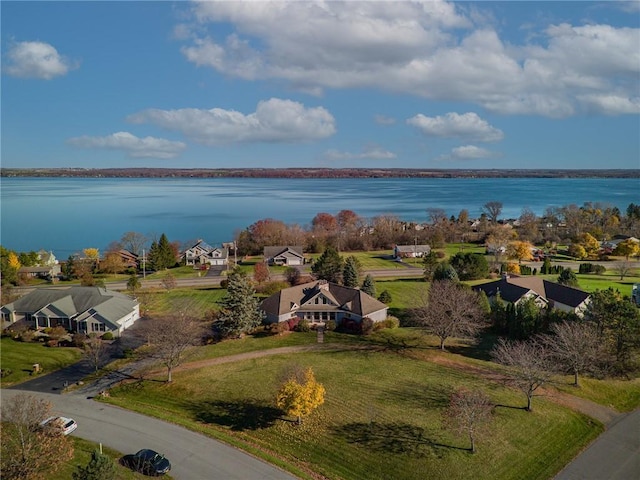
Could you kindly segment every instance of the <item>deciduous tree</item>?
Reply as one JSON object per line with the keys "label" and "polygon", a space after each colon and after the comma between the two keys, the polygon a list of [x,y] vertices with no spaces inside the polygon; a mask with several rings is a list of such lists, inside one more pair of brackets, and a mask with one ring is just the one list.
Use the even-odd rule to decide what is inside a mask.
{"label": "deciduous tree", "polygon": [[494,360],[509,367],[506,373],[509,379],[509,383],[524,393],[527,399],[526,411],[532,411],[532,399],[536,391],[552,378],[553,365],[548,351],[540,342],[533,340],[508,342],[501,338],[492,352]]}
{"label": "deciduous tree", "polygon": [[20,394],[10,399],[3,399],[2,406],[2,424],[0,448],[0,465],[3,479],[31,479],[36,480],[50,478],[63,465],[73,457],[74,446],[71,439],[39,427],[40,422],[51,415],[51,404],[45,401],[26,394]]}
{"label": "deciduous tree", "polygon": [[476,438],[486,427],[491,419],[493,406],[490,400],[485,393],[479,390],[469,390],[464,388],[460,388],[451,395],[449,405],[444,414],[444,423],[458,433],[467,435],[470,442],[470,449],[471,453],[476,453]]}
{"label": "deciduous tree", "polygon": [[623,256],[628,261],[630,256],[637,256],[640,252],[640,245],[636,242],[630,239],[619,242],[613,252],[614,255]]}
{"label": "deciduous tree", "polygon": [[498,201],[490,201],[485,204],[482,208],[483,212],[487,215],[491,222],[495,224],[502,211],[503,207],[503,203]]}
{"label": "deciduous tree", "polygon": [[508,244],[507,249],[507,254],[508,258],[513,259],[517,259],[519,264],[523,261],[531,261],[533,258],[533,246],[530,242],[526,241],[513,241]]}
{"label": "deciduous tree", "polygon": [[123,248],[139,256],[142,255],[142,251],[149,239],[143,234],[138,232],[130,231],[123,234],[123,235],[120,241]]}
{"label": "deciduous tree", "polygon": [[83,343],[83,357],[89,362],[96,372],[97,372],[108,357],[108,346],[96,333],[91,333]]}
{"label": "deciduous tree", "polygon": [[455,282],[447,280],[433,281],[426,294],[424,289],[419,306],[412,311],[415,323],[430,333],[438,337],[440,342],[440,349],[444,350],[446,340],[451,337],[475,337],[485,325],[485,317],[482,311],[477,293]]}
{"label": "deciduous tree", "polygon": [[260,284],[269,280],[270,276],[269,268],[265,262],[259,262],[255,264],[254,269],[253,275],[254,281]]}
{"label": "deciduous tree", "polygon": [[311,368],[307,368],[302,375],[295,373],[289,376],[281,386],[277,394],[276,403],[277,407],[282,409],[287,415],[296,417],[298,425],[302,423],[302,417],[307,416],[324,403],[325,388],[322,384],[318,383]]}

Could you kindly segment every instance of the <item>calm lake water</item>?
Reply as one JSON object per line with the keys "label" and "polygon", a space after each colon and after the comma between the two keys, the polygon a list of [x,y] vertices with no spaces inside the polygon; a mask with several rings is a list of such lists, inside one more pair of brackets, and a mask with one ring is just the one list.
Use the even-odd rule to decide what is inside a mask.
{"label": "calm lake water", "polygon": [[590,202],[602,202],[625,210],[630,203],[640,203],[640,179],[531,179],[515,178],[493,179],[409,179],[405,178],[363,179],[258,179],[252,178],[176,179],[1,178],[0,182],[1,202],[0,244],[16,251],[51,250],[61,260],[87,247],[105,248],[110,242],[119,240],[126,231],[136,231],[150,236],[165,233],[170,240],[184,242],[200,238],[213,245],[232,240],[235,232],[244,229],[259,219],[272,218],[306,226],[319,211],[334,214],[343,209],[350,209],[366,219],[382,214],[392,214],[404,220],[422,222],[428,221],[427,208],[442,208],[451,216],[466,208],[472,218],[480,215],[482,205],[490,201],[500,201],[504,205],[502,218],[517,218],[525,206],[541,215],[547,207]]}

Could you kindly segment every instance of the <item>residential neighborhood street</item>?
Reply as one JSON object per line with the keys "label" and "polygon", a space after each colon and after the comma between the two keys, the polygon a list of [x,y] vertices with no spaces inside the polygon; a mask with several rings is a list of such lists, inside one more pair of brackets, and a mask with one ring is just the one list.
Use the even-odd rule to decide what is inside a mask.
{"label": "residential neighborhood street", "polygon": [[[131,454],[143,448],[150,448],[166,455],[172,465],[171,476],[180,480],[293,480],[295,477],[246,453],[208,437],[176,425],[88,399],[84,396],[73,394],[58,395],[47,393],[25,392],[51,402],[55,413],[73,418],[78,424],[78,429],[72,434],[115,449],[124,454]],[[15,389],[2,389],[2,401],[4,402],[25,391]]]}

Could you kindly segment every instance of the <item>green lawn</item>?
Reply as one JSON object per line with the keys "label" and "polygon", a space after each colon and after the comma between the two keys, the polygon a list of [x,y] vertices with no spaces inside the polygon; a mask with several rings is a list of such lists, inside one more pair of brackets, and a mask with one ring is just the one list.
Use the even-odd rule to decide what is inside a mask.
{"label": "green lawn", "polygon": [[[439,478],[548,479],[603,430],[599,424],[566,408],[542,399],[535,399],[533,413],[523,411],[524,396],[467,372],[391,351],[343,351],[279,355],[177,372],[171,385],[150,381],[113,389],[109,402],[173,421],[264,455],[274,455],[295,469],[312,471],[331,479],[408,479]],[[478,439],[478,455],[469,455],[466,438],[455,436],[442,428],[441,415],[451,392],[461,386],[484,389],[498,406],[488,431]],[[300,426],[284,420],[272,405],[281,371],[291,364],[312,366],[317,378],[327,388],[326,403]],[[462,357],[447,353],[459,361]]]}
{"label": "green lawn", "polygon": [[219,303],[226,294],[226,289],[218,287],[211,287],[207,288],[176,288],[168,291],[164,290],[154,290],[140,291],[139,298],[142,304],[152,313],[158,315],[169,314],[181,309],[187,308],[189,313],[197,317],[202,317],[212,310],[216,310],[220,308]]}
{"label": "green lawn", "polygon": [[20,342],[8,337],[0,338],[0,361],[2,370],[12,370],[11,374],[1,379],[0,384],[3,388],[29,379],[31,378],[32,365],[36,363],[40,364],[42,372],[46,374],[75,363],[81,356],[81,352],[79,349],[70,347],[47,347],[42,343],[30,343]]}
{"label": "green lawn", "polygon": [[640,378],[636,378],[632,380],[617,380],[613,379],[601,380],[585,377],[580,378],[580,387],[573,386],[573,377],[567,377],[565,384],[557,386],[559,389],[567,393],[588,399],[622,412],[632,411],[640,406]]}

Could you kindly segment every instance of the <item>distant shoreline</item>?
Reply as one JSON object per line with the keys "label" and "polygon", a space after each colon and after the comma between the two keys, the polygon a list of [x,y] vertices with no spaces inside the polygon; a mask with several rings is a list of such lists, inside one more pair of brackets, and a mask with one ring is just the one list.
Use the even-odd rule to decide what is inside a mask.
{"label": "distant shoreline", "polygon": [[387,169],[359,168],[242,168],[208,169],[196,168],[192,169],[174,168],[109,168],[105,169],[71,168],[0,168],[0,177],[43,178],[51,177],[104,178],[306,178],[640,178],[640,169],[459,169],[419,169],[391,168]]}

